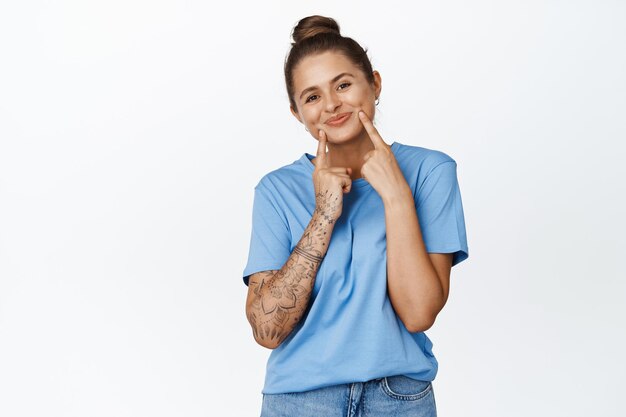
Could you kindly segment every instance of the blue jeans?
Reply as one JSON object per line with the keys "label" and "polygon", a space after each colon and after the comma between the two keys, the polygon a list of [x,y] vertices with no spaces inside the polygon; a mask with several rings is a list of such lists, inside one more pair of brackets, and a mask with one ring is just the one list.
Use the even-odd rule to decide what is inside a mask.
{"label": "blue jeans", "polygon": [[436,407],[432,383],[427,381],[419,381],[403,376],[391,376],[363,382],[331,386],[304,392],[280,394],[263,394],[261,417],[400,417],[404,416],[427,417],[436,417]]}

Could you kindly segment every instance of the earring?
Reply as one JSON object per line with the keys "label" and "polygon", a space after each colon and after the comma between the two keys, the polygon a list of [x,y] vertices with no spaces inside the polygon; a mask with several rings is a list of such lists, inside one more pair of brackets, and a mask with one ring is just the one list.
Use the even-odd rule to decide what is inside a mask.
{"label": "earring", "polygon": [[378,105],[380,101],[381,100],[377,97],[376,96],[375,102],[375,106],[379,106]]}

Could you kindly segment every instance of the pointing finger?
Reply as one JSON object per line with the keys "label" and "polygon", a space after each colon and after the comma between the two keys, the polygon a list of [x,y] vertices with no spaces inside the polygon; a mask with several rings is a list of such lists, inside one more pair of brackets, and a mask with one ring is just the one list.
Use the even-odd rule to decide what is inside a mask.
{"label": "pointing finger", "polygon": [[317,152],[317,164],[315,165],[323,166],[327,165],[326,164],[326,147],[327,143],[325,131],[321,130],[319,132],[319,140]]}
{"label": "pointing finger", "polygon": [[376,129],[371,121],[364,111],[359,111],[359,118],[364,126],[374,145],[376,149],[383,147],[387,145]]}

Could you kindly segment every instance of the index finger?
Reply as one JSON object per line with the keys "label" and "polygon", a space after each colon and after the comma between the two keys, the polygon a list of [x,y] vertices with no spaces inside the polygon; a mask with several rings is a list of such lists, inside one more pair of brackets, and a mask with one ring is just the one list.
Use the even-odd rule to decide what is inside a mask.
{"label": "index finger", "polygon": [[321,130],[319,132],[319,140],[316,158],[317,158],[317,161],[316,165],[323,166],[325,166],[326,160],[326,149],[327,143],[325,131]]}
{"label": "index finger", "polygon": [[359,114],[359,118],[364,126],[373,143],[376,149],[387,145],[376,129],[371,121],[364,111],[360,110],[358,114]]}

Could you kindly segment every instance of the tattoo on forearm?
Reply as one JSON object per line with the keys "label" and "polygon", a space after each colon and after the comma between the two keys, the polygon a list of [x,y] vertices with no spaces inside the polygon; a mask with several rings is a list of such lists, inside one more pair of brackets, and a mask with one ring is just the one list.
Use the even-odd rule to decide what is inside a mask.
{"label": "tattoo on forearm", "polygon": [[304,250],[297,246],[294,248],[294,252],[306,259],[312,262],[319,263],[323,260],[323,257],[308,253]]}
{"label": "tattoo on forearm", "polygon": [[335,213],[338,206],[341,202],[339,199],[340,196],[335,196],[327,190],[323,192],[318,192],[316,195],[316,207],[315,211],[325,220],[330,224],[334,224],[335,220],[332,216],[328,215],[328,213]]}
{"label": "tattoo on forearm", "polygon": [[315,221],[307,228],[282,269],[274,271],[269,271],[251,276],[249,285],[254,287],[251,303],[248,314],[248,320],[252,327],[255,338],[280,343],[290,334],[302,317],[308,306],[318,268],[324,257],[325,251],[318,250],[321,241],[323,247],[330,238],[329,224],[322,221]]}

